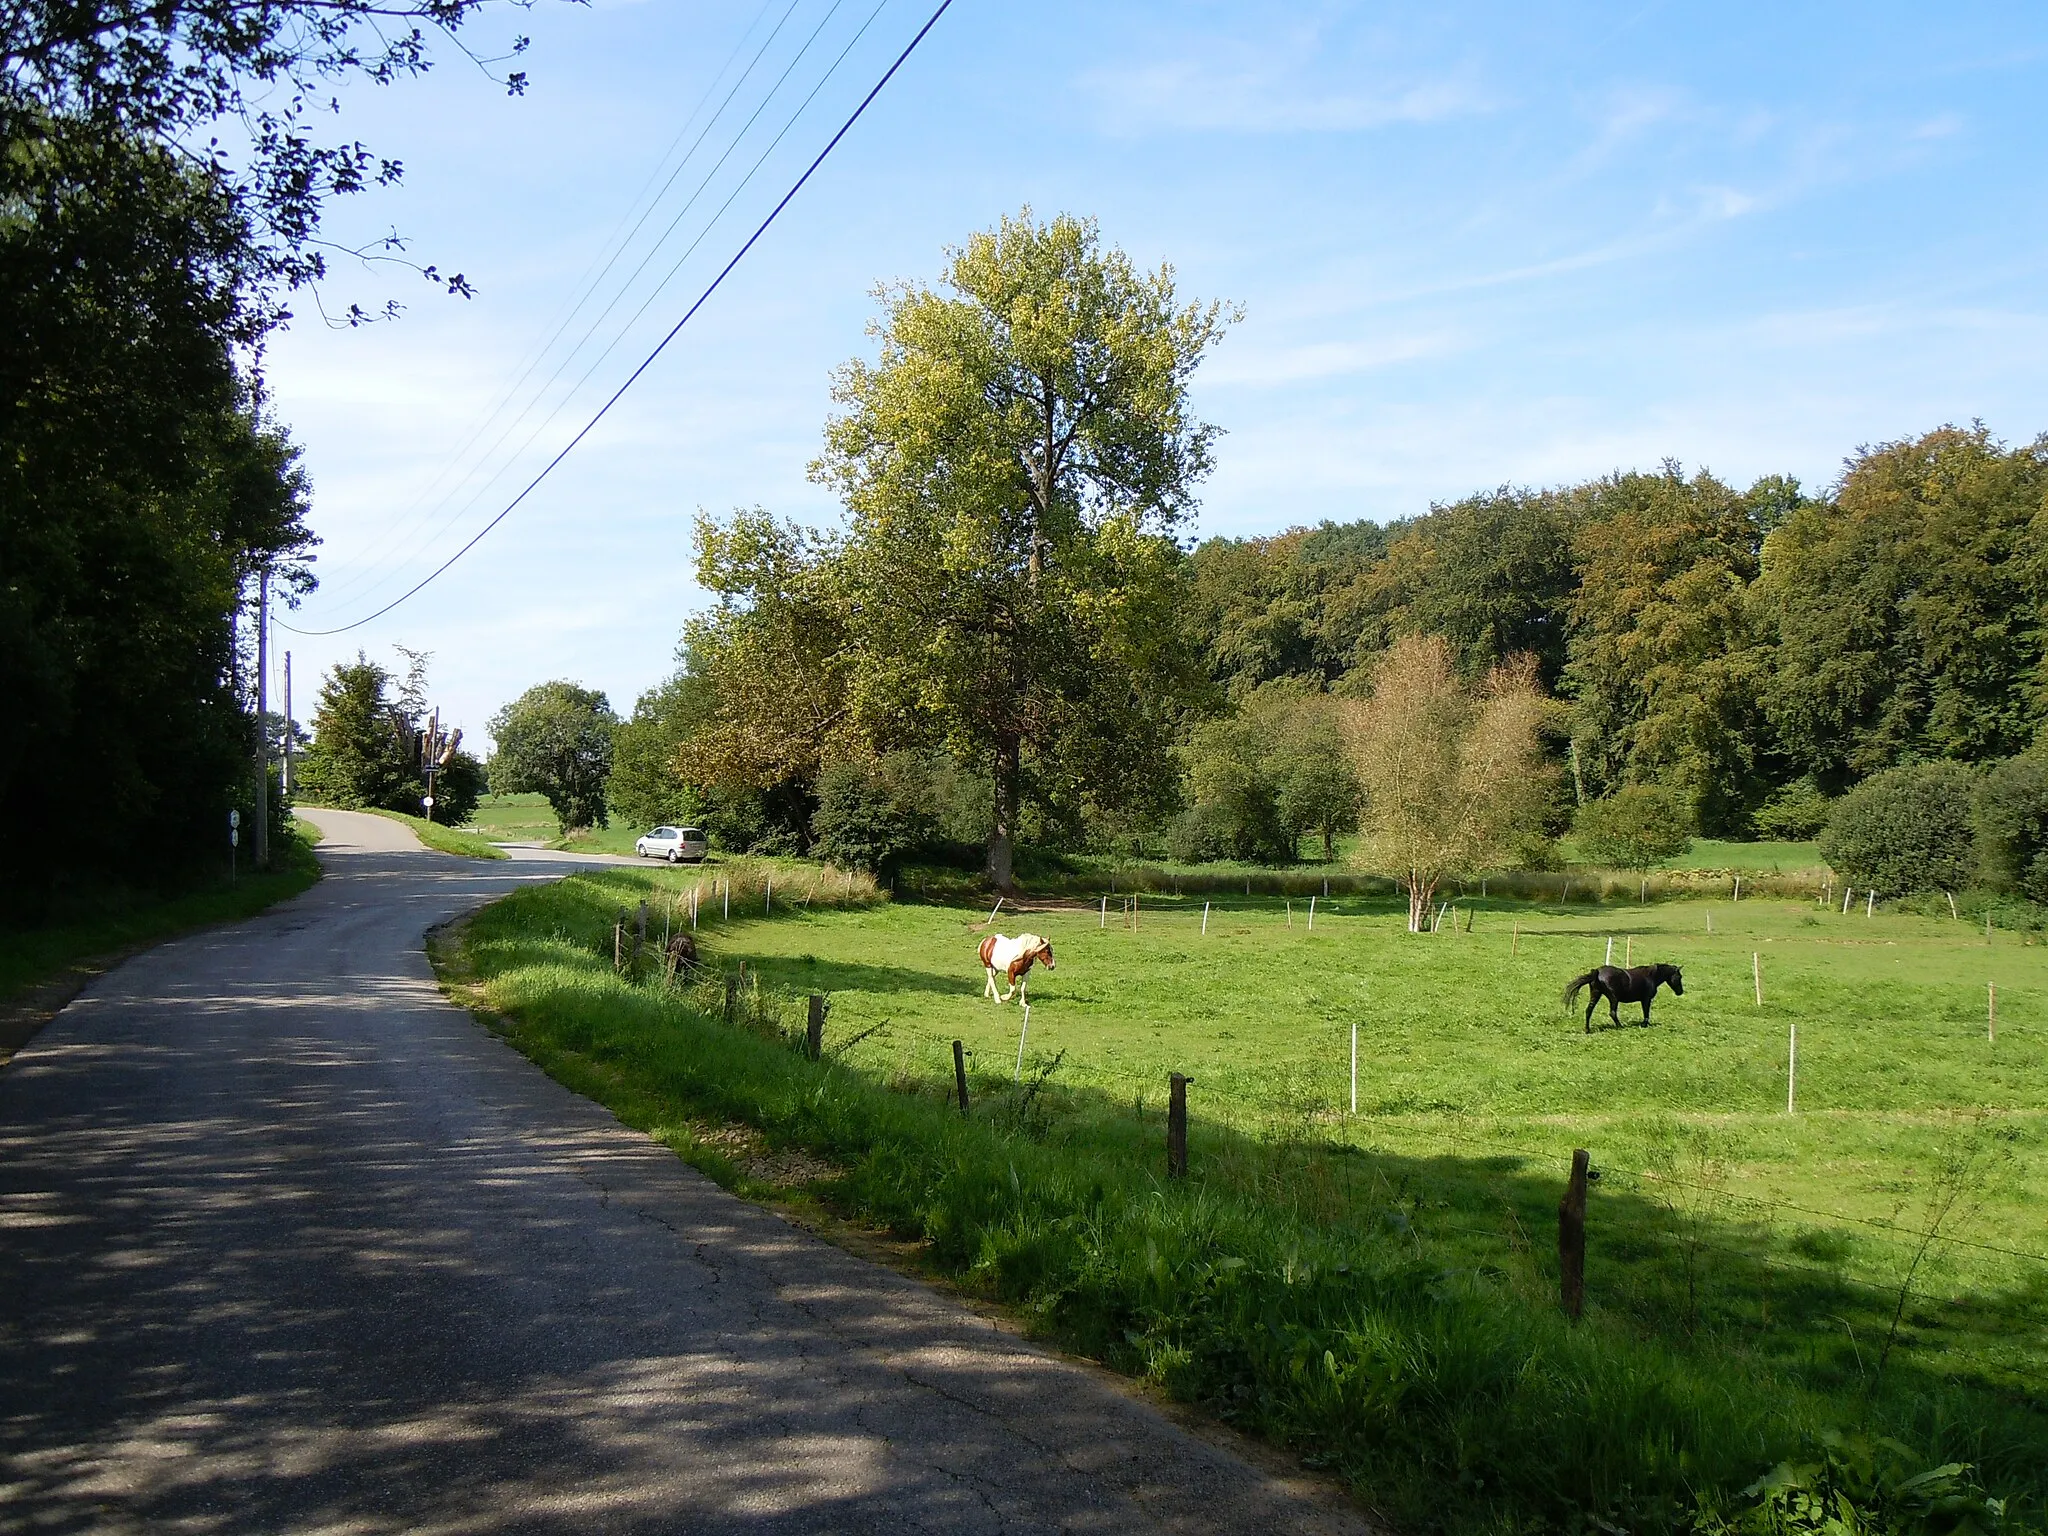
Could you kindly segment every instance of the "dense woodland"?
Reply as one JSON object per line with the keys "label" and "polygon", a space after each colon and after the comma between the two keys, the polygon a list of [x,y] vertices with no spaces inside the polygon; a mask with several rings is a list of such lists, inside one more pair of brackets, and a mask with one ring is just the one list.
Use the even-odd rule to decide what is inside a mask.
{"label": "dense woodland", "polygon": [[147,6],[35,3],[0,7],[0,523],[0,689],[9,717],[0,738],[0,919],[35,919],[105,898],[116,885],[180,885],[226,873],[228,813],[265,794],[264,744],[279,724],[257,720],[250,611],[265,573],[273,600],[288,605],[310,587],[309,487],[286,431],[265,408],[262,347],[300,301],[334,325],[381,318],[351,304],[327,315],[320,292],[334,255],[360,256],[461,294],[468,284],[403,258],[398,238],[345,253],[320,232],[331,199],[400,180],[401,170],[333,123],[335,86],[345,78],[387,83],[425,72],[435,45],[466,51],[456,35],[487,0],[268,0],[251,6],[164,0]]}
{"label": "dense woodland", "polygon": [[[1919,763],[1988,764],[2029,752],[2044,714],[2042,606],[2048,599],[2048,442],[2010,449],[1979,428],[1946,428],[1854,454],[1835,487],[1816,495],[1779,476],[1740,489],[1673,463],[1558,489],[1487,492],[1395,523],[1330,523],[1254,539],[1211,539],[1176,553],[1165,575],[1172,641],[1146,679],[1151,703],[1116,797],[1055,762],[1026,760],[1026,839],[1043,845],[1286,858],[1321,853],[1348,826],[1342,752],[1328,708],[1365,691],[1388,647],[1405,634],[1443,636],[1469,678],[1524,657],[1555,704],[1543,733],[1554,776],[1548,829],[1563,832],[1580,809],[1636,784],[1664,787],[1691,832],[1719,837],[1814,836],[1838,795],[1884,770]],[[794,848],[809,842],[822,785],[872,819],[890,813],[926,842],[974,843],[988,831],[989,763],[860,713],[844,676],[845,638],[829,573],[838,551],[756,513],[700,529],[706,583],[726,600],[687,629],[676,675],[644,697],[617,737],[612,800],[628,819],[703,818],[730,843]]]}

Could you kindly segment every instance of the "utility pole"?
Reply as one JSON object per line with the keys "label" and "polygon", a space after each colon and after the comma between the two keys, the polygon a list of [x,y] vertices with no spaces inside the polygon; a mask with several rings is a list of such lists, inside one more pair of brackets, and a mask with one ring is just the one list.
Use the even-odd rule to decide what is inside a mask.
{"label": "utility pole", "polygon": [[282,788],[287,798],[292,793],[292,758],[295,730],[292,712],[291,683],[291,668],[292,654],[288,649],[284,654],[283,679],[283,709],[285,725],[283,741]]}
{"label": "utility pole", "polygon": [[438,708],[432,713],[422,750],[422,768],[425,787],[423,802],[427,820],[432,823],[436,797],[434,793],[438,764],[436,760],[439,749],[439,729]]}
{"label": "utility pole", "polygon": [[256,675],[256,708],[257,722],[256,789],[254,815],[254,861],[257,869],[265,871],[269,867],[268,784],[269,751],[267,713],[268,563],[259,571],[259,596]]}

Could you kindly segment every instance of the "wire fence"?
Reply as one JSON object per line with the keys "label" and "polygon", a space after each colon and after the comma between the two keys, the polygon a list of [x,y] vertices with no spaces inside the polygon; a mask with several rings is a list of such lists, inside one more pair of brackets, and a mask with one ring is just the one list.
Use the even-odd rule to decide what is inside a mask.
{"label": "wire fence", "polygon": [[[828,869],[799,876],[764,863],[735,868],[700,880],[636,915],[622,908],[609,938],[615,963],[626,969],[630,931],[635,966],[642,950],[663,956],[658,972],[666,985],[687,988],[699,1011],[795,1044],[805,1041],[804,998],[767,985],[743,965],[735,975],[675,966],[668,941],[730,916],[773,916],[779,899],[784,911],[821,906],[865,906],[883,897],[872,880]],[[2048,1265],[2048,1253],[1971,1237],[1926,1219],[1917,1224],[1730,1189],[1726,1183],[1705,1183],[1666,1169],[1628,1167],[1603,1160],[1596,1164],[1605,1189],[1626,1186],[1676,1219],[1694,1222],[1695,1230],[1683,1234],[1639,1223],[1628,1229],[1633,1238],[1888,1296],[1901,1295],[1901,1281],[1873,1279],[1840,1265],[1805,1264],[1785,1254],[1771,1235],[1742,1246],[1700,1233],[1709,1219],[1719,1233],[1743,1221],[1776,1233],[1781,1224],[1875,1240],[1916,1250],[1913,1267],[1929,1249],[1963,1249],[2029,1265]],[[1567,1149],[1534,1147],[1423,1119],[1328,1113],[1299,1119],[1321,1121],[1308,1149],[1402,1155],[1397,1144],[1416,1139],[1527,1165],[1570,1156]],[[1275,1105],[1226,1101],[1213,1107],[1219,1125],[1250,1116],[1234,1129],[1254,1141],[1302,1141],[1302,1132],[1273,1124]],[[1120,909],[1098,896],[1100,915],[1142,924],[1142,902],[1200,899],[1197,893],[1131,893]],[[1511,1245],[1533,1246],[1515,1214],[1512,1232],[1437,1219],[1429,1227]],[[1693,1212],[1678,1212],[1672,1193],[1683,1192],[1701,1203]],[[639,930],[656,911],[662,916],[662,936]],[[1523,937],[1588,938],[1587,933],[1546,934],[1539,929]],[[1195,920],[1198,910],[1179,909],[1175,916]],[[1321,879],[1308,894],[1321,904]],[[1308,911],[1292,915],[1305,924]]]}

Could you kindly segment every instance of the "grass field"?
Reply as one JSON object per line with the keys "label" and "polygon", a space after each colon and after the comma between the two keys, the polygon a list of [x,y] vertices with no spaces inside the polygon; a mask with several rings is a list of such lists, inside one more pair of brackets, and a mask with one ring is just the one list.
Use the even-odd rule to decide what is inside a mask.
{"label": "grass field", "polygon": [[503,859],[507,856],[472,827],[453,828],[405,813],[373,808],[368,812],[403,824],[410,828],[425,846],[435,850],[467,857],[495,860]]}
{"label": "grass field", "polygon": [[1825,873],[1827,866],[1815,842],[1764,841],[1740,842],[1710,839],[1694,839],[1687,851],[1658,864],[1660,870],[1706,870],[1766,874]]}
{"label": "grass field", "polygon": [[[1983,1319],[1970,1309],[1917,1312],[1913,1345],[1950,1370],[2017,1387],[2048,1380],[2048,1212],[2033,1195],[2048,1172],[2048,948],[1918,916],[1839,914],[1789,902],[1685,903],[1589,910],[1467,908],[1473,930],[1412,937],[1385,903],[1319,902],[1313,934],[1302,903],[1214,903],[1205,937],[1199,903],[1142,902],[1135,934],[1115,911],[1032,912],[1028,924],[1054,940],[1059,970],[1036,974],[1026,1065],[1063,1052],[1058,1082],[1109,1109],[1162,1102],[1170,1071],[1191,1075],[1199,1118],[1264,1137],[1299,1136],[1414,1158],[1477,1158],[1482,1171],[1438,1192],[1463,1222],[1495,1205],[1485,1171],[1497,1163],[1560,1184],[1574,1146],[1587,1146],[1615,1189],[1662,1204],[1648,1173],[1712,1186],[1717,1244],[1886,1289],[1896,1284],[1940,1161],[1960,1143],[1982,1142],[1983,1175],[1951,1232],[2042,1256],[2039,1262],[1945,1244],[1925,1287],[1951,1300],[2007,1296]],[[860,1051],[882,1073],[943,1080],[956,1036],[997,1076],[1014,1073],[1021,1013],[983,1001],[972,945],[985,912],[911,906],[736,924],[708,936],[714,964],[747,964],[769,987],[830,994],[835,1032],[890,1025]],[[1653,1028],[1583,1030],[1558,1004],[1564,982],[1603,961],[1612,937],[1614,958],[1682,964],[1688,993],[1658,1000]],[[1799,1025],[1798,1113],[1786,1114],[1788,1039]],[[1358,1114],[1349,1114],[1350,1029],[1359,1026]],[[1987,1039],[1989,986],[1997,986],[1997,1040]]]}
{"label": "grass field", "polygon": [[[1131,1190],[1131,1224],[1164,1192],[1161,1114],[1171,1070],[1194,1078],[1190,1201],[1246,1227],[1203,1248],[1193,1279],[1127,1281],[1168,1290],[1144,1305],[1106,1301],[1100,1253],[1062,1270],[1039,1251],[1051,1239],[983,1231],[952,1262],[1067,1341],[1231,1413],[1231,1391],[1252,1392],[1258,1428],[1311,1447],[1344,1437],[1283,1373],[1229,1384],[1202,1363],[1223,1346],[1184,1343],[1217,1262],[1270,1263],[1283,1279],[1307,1244],[1337,1244],[1354,1274],[1399,1261],[1498,1290],[1493,1308],[1535,1339],[1555,1312],[1554,1214],[1573,1146],[1587,1146],[1601,1175],[1589,1213],[1588,1310],[1603,1415],[1624,1378],[1688,1403],[1703,1392],[1778,1426],[1694,1404],[1683,1423],[1610,1425],[1612,1435],[1646,1437],[1602,1476],[1641,1491],[1676,1474],[1657,1459],[1684,1449],[1699,1483],[1710,1438],[1746,1481],[1789,1425],[1884,1428],[1938,1454],[1976,1462],[2039,1518],[2048,1474],[2048,1219],[2033,1194],[2048,1169],[2048,951],[2017,935],[1891,911],[1869,918],[1787,900],[1588,907],[1469,903],[1456,930],[1411,937],[1392,903],[1360,898],[1288,905],[1263,899],[1202,902],[1143,898],[1135,927],[1077,903],[1002,921],[1052,937],[1059,968],[1037,974],[1018,1087],[1019,1009],[985,1001],[972,950],[987,911],[907,904],[709,919],[701,935],[709,967],[748,973],[792,1020],[802,993],[829,995],[828,1051],[873,1030],[836,1059],[862,1090],[942,1115],[955,1037],[972,1050],[974,1097],[1018,1179],[1025,1142],[1047,1157],[1045,1221],[1123,1230],[1090,1208],[1085,1184]],[[631,1098],[660,1074],[709,1071],[689,1000],[654,1002],[636,1042],[602,1043],[638,1015],[609,973],[609,912],[646,893],[670,922],[694,873],[616,871],[515,898],[479,918],[476,956],[495,1003],[547,1024],[530,1049],[605,1056],[577,1086]],[[1688,992],[1658,1000],[1655,1026],[1583,1031],[1558,1002],[1565,981],[1603,960],[1611,937],[1615,958],[1682,963]],[[721,1073],[672,1103],[713,1103],[798,1141],[833,1143],[809,1118],[801,1080],[750,1099]],[[846,1199],[945,1248],[956,1186],[936,1173],[903,1214],[872,1193]],[[864,1129],[826,1148],[855,1158],[854,1190],[908,1158]],[[1381,1323],[1337,1326],[1320,1314],[1299,1338],[1330,1339],[1329,1369]],[[1330,1451],[1353,1476],[1396,1477],[1375,1450]],[[1786,1114],[1786,1037],[1798,1026],[1798,1112]],[[1517,1487],[1538,1476],[1503,1447],[1491,1475]],[[1463,1437],[1509,1432],[1463,1399]],[[1359,1027],[1358,1113],[1349,1112],[1351,1026]],[[1997,985],[1997,1039],[1988,1039],[1987,985]],[[1532,1445],[1562,1428],[1514,1427]],[[1554,1339],[1528,1358],[1558,1365]]]}
{"label": "grass field", "polygon": [[533,793],[484,796],[466,829],[491,842],[530,842],[553,848],[606,853],[631,853],[636,838],[649,829],[616,821],[608,828],[583,829],[564,837],[552,809],[542,795]]}

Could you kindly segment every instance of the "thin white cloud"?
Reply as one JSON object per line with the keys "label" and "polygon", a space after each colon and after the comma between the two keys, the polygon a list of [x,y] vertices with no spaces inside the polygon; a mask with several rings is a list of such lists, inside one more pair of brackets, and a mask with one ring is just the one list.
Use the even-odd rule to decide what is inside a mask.
{"label": "thin white cloud", "polygon": [[1205,370],[1204,382],[1212,386],[1264,388],[1357,375],[1416,361],[1443,356],[1459,350],[1462,344],[1455,334],[1444,332],[1251,348],[1224,349]]}
{"label": "thin white cloud", "polygon": [[1468,68],[1347,60],[1334,57],[1325,38],[1311,28],[1272,39],[1213,38],[1180,57],[1088,70],[1077,81],[1081,93],[1093,103],[1103,128],[1113,132],[1351,133],[1401,124],[1432,124],[1489,112],[1499,104]]}

